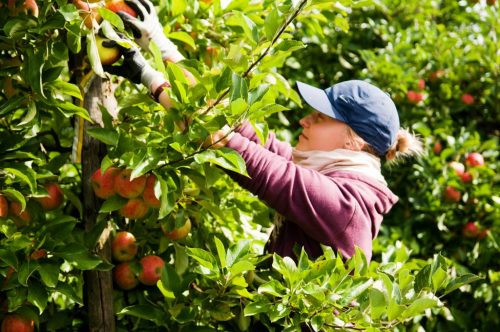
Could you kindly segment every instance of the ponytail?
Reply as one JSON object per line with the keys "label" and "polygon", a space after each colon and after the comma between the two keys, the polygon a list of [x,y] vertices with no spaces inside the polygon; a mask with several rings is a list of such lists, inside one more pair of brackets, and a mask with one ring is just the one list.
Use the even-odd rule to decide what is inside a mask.
{"label": "ponytail", "polygon": [[393,164],[398,163],[409,157],[417,156],[421,154],[423,150],[421,141],[415,134],[411,133],[406,129],[400,128],[397,134],[396,141],[386,153],[385,158],[389,163]]}
{"label": "ponytail", "polygon": [[[396,141],[386,153],[385,158],[389,164],[396,164],[407,158],[419,155],[421,154],[423,150],[421,141],[415,134],[411,133],[406,129],[400,128],[397,134]],[[357,134],[353,129],[348,126],[347,129],[347,139],[344,148],[356,151],[361,151],[369,153],[380,158],[380,157],[374,148]]]}

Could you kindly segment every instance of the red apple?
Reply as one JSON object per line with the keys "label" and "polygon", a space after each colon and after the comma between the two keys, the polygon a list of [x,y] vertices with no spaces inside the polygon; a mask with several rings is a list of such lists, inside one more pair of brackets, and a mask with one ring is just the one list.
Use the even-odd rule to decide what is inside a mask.
{"label": "red apple", "polygon": [[462,176],[464,174],[465,170],[465,166],[461,163],[459,162],[453,161],[448,164],[455,172],[458,176]]}
{"label": "red apple", "polygon": [[2,195],[0,193],[0,217],[6,217],[8,214],[8,202],[6,198]]}
{"label": "red apple", "polygon": [[422,93],[416,92],[412,90],[409,90],[407,93],[407,98],[411,103],[416,104],[423,100],[423,96],[424,97]]}
{"label": "red apple", "polygon": [[39,9],[37,4],[35,0],[25,0],[24,3],[23,7],[27,13],[31,13],[34,17],[38,17],[39,13]]}
{"label": "red apple", "polygon": [[482,155],[481,154],[477,152],[469,153],[466,159],[466,164],[471,167],[482,166],[484,165],[484,159]]}
{"label": "red apple", "polygon": [[461,178],[462,182],[467,183],[468,183],[472,182],[473,178],[472,174],[469,173],[469,172],[464,172],[461,176]]}
{"label": "red apple", "polygon": [[37,249],[31,253],[30,258],[31,260],[35,260],[36,261],[41,259],[47,257],[47,251],[44,249]]}
{"label": "red apple", "polygon": [[478,226],[476,222],[469,221],[466,225],[465,224],[462,230],[463,235],[468,238],[475,238],[479,235],[480,231]]}
{"label": "red apple", "polygon": [[477,236],[478,239],[481,240],[485,238],[489,233],[489,229],[485,229],[481,230]]}
{"label": "red apple", "polygon": [[73,0],[73,3],[80,12],[80,16],[84,22],[85,26],[89,29],[93,29],[93,24],[94,20],[98,25],[102,20],[97,8],[101,6],[97,3],[95,4],[90,4],[83,0]]}
{"label": "red apple", "polygon": [[106,199],[114,195],[116,192],[114,187],[115,183],[115,178],[116,174],[120,171],[118,168],[113,167],[109,167],[104,173],[101,172],[101,168],[97,169],[94,173],[91,178],[91,184],[95,194],[98,198]]}
{"label": "red apple", "polygon": [[23,227],[28,225],[31,220],[31,216],[27,209],[27,208],[23,210],[22,209],[21,203],[14,201],[12,202],[11,202],[9,207],[10,213],[13,218],[15,222],[17,227]]}
{"label": "red apple", "polygon": [[461,98],[462,102],[467,105],[471,105],[474,104],[474,98],[471,94],[465,93],[467,94],[463,94]]}
{"label": "red apple", "polygon": [[63,204],[64,195],[60,187],[57,183],[49,183],[44,186],[48,193],[48,196],[37,198],[36,199],[42,206],[42,208],[46,211],[54,210],[61,206],[62,202]]}
{"label": "red apple", "polygon": [[111,65],[117,61],[121,57],[121,53],[119,48],[117,46],[113,47],[105,47],[103,44],[107,39],[98,35],[95,35],[96,42],[99,56],[100,60],[103,65]]}
{"label": "red apple", "polygon": [[423,79],[419,79],[417,84],[417,88],[420,90],[421,90],[425,89],[426,83],[425,85],[425,80]]}
{"label": "red apple", "polygon": [[449,187],[446,187],[444,195],[446,200],[452,202],[459,202],[461,198],[461,193],[455,188],[451,186],[447,186]]}
{"label": "red apple", "polygon": [[139,281],[131,267],[130,262],[123,262],[116,266],[113,270],[113,279],[118,287],[124,290],[130,290],[134,288],[138,285]]}
{"label": "red apple", "polygon": [[442,144],[440,142],[436,142],[433,147],[433,152],[436,154],[440,154],[440,153],[442,150]]}
{"label": "red apple", "polygon": [[184,225],[178,228],[174,228],[173,230],[169,232],[162,227],[162,230],[165,236],[175,241],[176,240],[184,239],[189,233],[191,229],[191,223],[189,219],[187,219]]}
{"label": "red apple", "polygon": [[120,12],[118,11],[124,12],[134,17],[137,17],[137,13],[128,5],[122,0],[113,0],[111,1],[107,1],[106,6],[106,8],[114,12]]}
{"label": "red apple", "polygon": [[145,202],[149,207],[158,208],[160,207],[160,201],[156,196],[154,190],[155,185],[156,181],[156,176],[152,174],[147,177],[146,185],[143,194],[143,198]]}
{"label": "red apple", "polygon": [[10,314],[5,316],[2,322],[1,327],[1,332],[34,332],[34,321],[17,314]]}
{"label": "red apple", "polygon": [[165,264],[162,258],[158,256],[152,255],[143,257],[140,261],[141,267],[141,271],[138,278],[141,283],[151,286],[156,284],[156,283],[161,277],[161,273],[163,269]]}
{"label": "red apple", "polygon": [[116,261],[123,262],[132,260],[137,254],[138,248],[135,237],[132,233],[125,231],[121,231],[117,233],[112,242],[112,253],[113,257]]}
{"label": "red apple", "polygon": [[8,284],[9,281],[13,274],[14,274],[15,270],[10,265],[9,268],[3,281],[1,286],[3,287]]}
{"label": "red apple", "polygon": [[125,169],[120,171],[117,175],[115,179],[115,183],[114,187],[117,193],[121,196],[125,198],[133,198],[137,197],[143,193],[146,183],[146,178],[144,175],[137,178],[131,180],[131,170]]}
{"label": "red apple", "polygon": [[119,210],[120,215],[126,218],[133,219],[140,219],[144,217],[147,213],[149,209],[143,199],[139,198],[131,198],[133,199],[129,199],[127,203]]}
{"label": "red apple", "polygon": [[437,70],[433,72],[429,75],[429,80],[432,82],[434,82],[443,77],[445,73],[444,70]]}

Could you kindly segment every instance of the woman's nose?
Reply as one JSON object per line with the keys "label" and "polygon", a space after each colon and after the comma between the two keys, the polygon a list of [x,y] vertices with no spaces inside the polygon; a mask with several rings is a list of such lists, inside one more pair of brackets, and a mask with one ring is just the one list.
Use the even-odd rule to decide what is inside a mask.
{"label": "woman's nose", "polygon": [[306,127],[310,125],[310,123],[312,115],[310,114],[308,115],[303,118],[299,120],[299,124],[303,127]]}

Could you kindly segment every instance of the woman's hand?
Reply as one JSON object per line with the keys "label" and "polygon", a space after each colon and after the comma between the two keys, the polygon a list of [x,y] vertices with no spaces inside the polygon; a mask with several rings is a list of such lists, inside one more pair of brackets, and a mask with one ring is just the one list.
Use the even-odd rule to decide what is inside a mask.
{"label": "woman's hand", "polygon": [[231,131],[231,128],[227,125],[226,125],[221,129],[219,130],[207,137],[204,143],[204,147],[208,147],[217,149],[226,146],[234,134],[235,133]]}
{"label": "woman's hand", "polygon": [[151,92],[155,85],[158,85],[166,81],[163,74],[155,70],[146,60],[137,47],[132,46],[128,48],[121,46],[113,40],[106,40],[101,44],[105,47],[111,48],[118,47],[124,59],[122,65],[104,65],[103,68],[108,73],[124,77],[137,84],[143,83]]}

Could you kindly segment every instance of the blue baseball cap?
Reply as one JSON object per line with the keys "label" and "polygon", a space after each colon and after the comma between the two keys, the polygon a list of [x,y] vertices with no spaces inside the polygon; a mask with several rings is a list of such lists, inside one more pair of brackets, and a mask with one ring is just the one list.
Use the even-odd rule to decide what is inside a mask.
{"label": "blue baseball cap", "polygon": [[297,87],[300,94],[306,103],[317,111],[347,124],[362,138],[375,149],[380,156],[384,156],[389,149],[394,144],[400,126],[398,112],[396,107],[389,95],[377,87],[369,83],[359,80],[350,80],[338,83],[328,88],[323,90],[301,82],[297,82]]}

